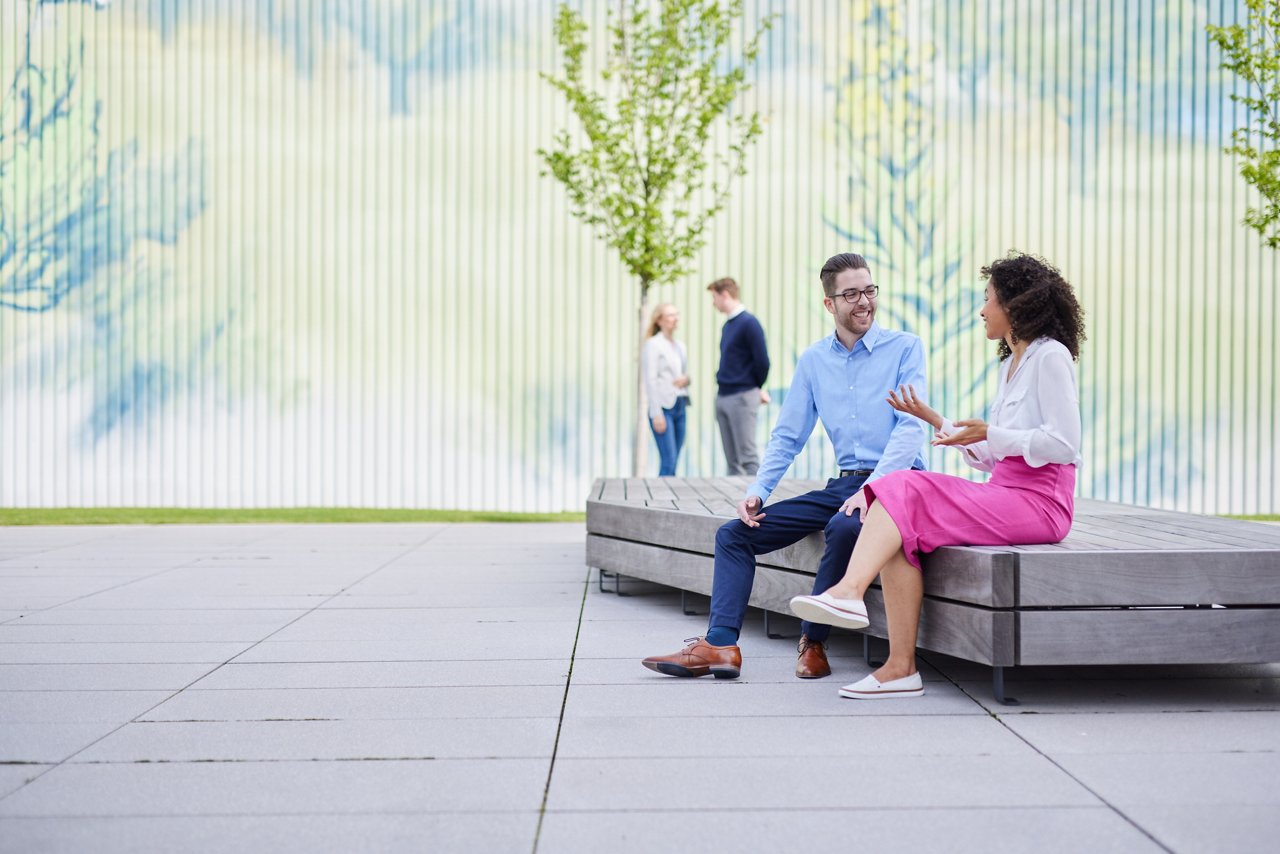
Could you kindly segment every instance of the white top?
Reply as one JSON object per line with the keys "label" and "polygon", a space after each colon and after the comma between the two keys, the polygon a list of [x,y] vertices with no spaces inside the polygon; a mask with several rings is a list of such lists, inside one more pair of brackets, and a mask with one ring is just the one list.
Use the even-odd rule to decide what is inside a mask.
{"label": "white top", "polygon": [[[1007,377],[1013,357],[1005,359],[1000,367],[998,391],[989,411],[988,440],[959,448],[970,466],[983,471],[992,471],[997,460],[1020,455],[1032,468],[1051,463],[1081,465],[1082,459],[1080,453],[1082,429],[1074,361],[1065,345],[1053,338],[1041,337],[1030,343],[1014,376]],[[958,429],[950,419],[944,418],[939,435],[946,436]]]}
{"label": "white top", "polygon": [[642,350],[642,372],[650,419],[661,415],[663,410],[674,406],[678,397],[687,395],[687,390],[674,386],[674,380],[686,374],[687,357],[685,345],[677,340],[669,339],[660,332],[647,339]]}

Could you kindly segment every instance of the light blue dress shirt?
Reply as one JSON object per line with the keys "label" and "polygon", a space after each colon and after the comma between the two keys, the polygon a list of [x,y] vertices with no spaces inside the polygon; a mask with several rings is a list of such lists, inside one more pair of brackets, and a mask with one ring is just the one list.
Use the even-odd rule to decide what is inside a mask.
{"label": "light blue dress shirt", "polygon": [[887,401],[889,391],[910,383],[925,400],[927,393],[923,346],[917,335],[886,329],[874,323],[851,350],[846,349],[834,333],[811,346],[801,355],[754,483],[747,492],[765,501],[810,437],[818,419],[822,421],[841,470],[873,469],[867,483],[896,470],[926,467],[923,451],[926,434],[924,422],[894,410]]}

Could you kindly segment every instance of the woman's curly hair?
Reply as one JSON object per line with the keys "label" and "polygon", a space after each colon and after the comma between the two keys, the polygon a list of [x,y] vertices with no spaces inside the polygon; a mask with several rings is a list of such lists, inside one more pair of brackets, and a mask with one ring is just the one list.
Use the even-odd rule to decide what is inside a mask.
{"label": "woman's curly hair", "polygon": [[[1058,270],[1042,258],[1015,252],[982,268],[981,274],[989,279],[1000,304],[1008,316],[1014,341],[1031,341],[1040,337],[1051,337],[1066,346],[1073,359],[1078,359],[1080,345],[1085,339],[1083,313],[1070,286]],[[998,346],[999,359],[1008,358],[1012,352],[1007,340],[1001,339]]]}

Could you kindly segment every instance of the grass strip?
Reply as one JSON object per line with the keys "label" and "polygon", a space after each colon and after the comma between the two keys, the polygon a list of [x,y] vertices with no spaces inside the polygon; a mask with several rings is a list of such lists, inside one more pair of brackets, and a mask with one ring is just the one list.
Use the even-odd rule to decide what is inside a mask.
{"label": "grass strip", "polygon": [[508,522],[580,522],[585,519],[585,513],[529,513],[443,510],[309,507],[293,508],[178,508],[111,507],[107,508],[0,508],[0,525],[12,526],[65,525],[118,525],[308,523],[331,524],[337,523]]}

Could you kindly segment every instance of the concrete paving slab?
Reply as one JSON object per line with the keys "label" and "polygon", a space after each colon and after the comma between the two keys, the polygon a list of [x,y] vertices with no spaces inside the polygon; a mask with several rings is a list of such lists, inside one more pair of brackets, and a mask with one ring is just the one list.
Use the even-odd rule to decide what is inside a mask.
{"label": "concrete paving slab", "polygon": [[141,626],[178,626],[232,624],[283,625],[307,613],[309,609],[276,610],[264,608],[222,609],[197,608],[183,609],[109,609],[92,607],[86,603],[33,613],[24,614],[20,623],[27,625]]}
{"label": "concrete paving slab", "polygon": [[174,664],[130,663],[126,664],[30,664],[0,665],[0,691],[61,690],[89,691],[110,690],[128,691],[141,690],[177,690],[192,683],[217,665],[208,663],[182,663]]}
{"label": "concrete paving slab", "polygon": [[568,640],[570,647],[556,649],[556,654],[567,656],[572,649],[572,640],[578,633],[577,613],[573,612],[557,621],[539,621],[536,625],[510,620],[481,619],[468,623],[432,620],[428,611],[420,622],[414,623],[387,624],[376,621],[335,621],[327,617],[313,621],[307,616],[278,631],[271,639],[271,643],[306,642],[359,642],[398,642],[412,636],[414,644],[437,644],[444,650],[465,640],[466,644],[475,643],[516,653],[528,642],[538,643],[553,638],[558,642]]}
{"label": "concrete paving slab", "polygon": [[1117,814],[1103,807],[915,809],[854,809],[694,810],[567,812],[549,811],[543,823],[538,850],[560,854],[594,854],[605,850],[615,854],[648,854],[655,851],[721,851],[731,846],[744,851],[770,851],[963,852],[968,851],[989,854],[1081,854],[1138,854],[1163,850]]}
{"label": "concrete paving slab", "polygon": [[1019,700],[1019,706],[1004,706],[993,701],[989,675],[986,680],[963,681],[959,684],[982,702],[992,713],[1004,715],[1074,711],[1117,712],[1212,711],[1216,712],[1280,710],[1280,678],[1212,679],[1189,679],[1167,680],[1158,679],[1041,681],[1029,682],[1006,679],[1006,694]]}
{"label": "concrete paving slab", "polygon": [[[556,759],[548,808],[558,810],[672,809],[677,810],[710,809],[742,810],[788,808],[797,809],[879,807],[1000,807],[1099,806],[1098,798],[1042,756],[869,756],[851,764],[849,757],[767,757]],[[715,786],[694,783],[714,779]],[[830,785],[814,785],[814,781],[828,781]]]}
{"label": "concrete paving slab", "polygon": [[543,565],[482,565],[454,564],[446,567],[388,568],[362,581],[353,587],[353,591],[368,594],[394,595],[404,593],[430,592],[434,585],[440,583],[466,583],[477,578],[492,583],[511,583],[515,584],[581,582],[583,575],[578,568],[565,561]]}
{"label": "concrete paving slab", "polygon": [[[831,676],[818,680],[800,680],[794,675],[795,655],[793,647],[785,647],[789,651],[782,655],[759,656],[744,652],[743,675],[738,681],[745,684],[820,684],[830,686],[833,693],[840,687],[862,678],[871,670],[860,654],[829,655],[828,659],[833,671]],[[574,663],[573,685],[627,685],[639,682],[651,682],[657,674],[642,666],[639,658],[587,658],[577,657]],[[946,682],[936,673],[925,665],[920,671],[929,688],[936,682]],[[672,647],[664,652],[675,652],[679,647]],[[663,677],[675,682],[678,677]],[[713,677],[700,677],[709,681]]]}
{"label": "concrete paving slab", "polygon": [[[193,592],[147,593],[131,590],[131,585],[75,600],[74,604],[80,608],[134,610],[143,609],[177,611],[216,609],[236,609],[297,610],[308,611],[333,598],[331,593],[305,593],[273,595],[219,591],[215,592]],[[51,602],[50,607],[70,603],[66,600]]]}
{"label": "concrete paving slab", "polygon": [[171,642],[122,642],[110,643],[98,642],[76,643],[0,643],[0,664],[23,663],[40,664],[192,663],[200,662],[223,663],[252,647],[251,642],[229,643]]}
{"label": "concrete paving slab", "polygon": [[651,679],[638,678],[633,685],[571,685],[565,710],[565,720],[587,717],[673,717],[794,716],[929,715],[986,715],[981,706],[949,684],[929,685],[923,697],[902,700],[870,702],[844,699],[837,696],[841,682],[829,680],[754,683],[742,680],[676,679],[655,674]]}
{"label": "concrete paving slab", "polygon": [[535,660],[359,662],[244,663],[238,661],[219,667],[188,689],[194,691],[233,688],[272,688],[276,689],[329,688],[452,687],[486,686],[549,685],[563,687],[569,671],[569,662],[563,658]]}
{"label": "concrete paving slab", "polygon": [[1252,712],[1220,712],[1213,715],[1211,726],[1202,712],[1192,712],[1026,715],[1007,715],[1002,717],[1003,724],[1049,755],[1089,754],[1267,752],[1280,753],[1280,711],[1256,711]]}
{"label": "concrete paving slab", "polygon": [[63,761],[72,755],[120,726],[120,722],[70,723],[53,723],[45,722],[29,723],[5,722],[0,727],[0,765],[7,763],[42,763],[55,764]]}
{"label": "concrete paving slab", "polygon": [[1280,777],[1280,753],[1260,753],[1126,754],[1092,755],[1060,755],[1055,758],[1067,771],[1109,803],[1121,808],[1136,805],[1268,805],[1280,812],[1280,789],[1274,784]]}
{"label": "concrete paving slab", "polygon": [[[243,662],[427,661],[455,660],[464,661],[490,660],[495,658],[520,659],[569,658],[573,648],[574,636],[564,629],[546,635],[529,632],[522,627],[500,632],[492,630],[504,626],[486,626],[484,631],[473,635],[460,635],[452,625],[410,633],[404,640],[360,641],[288,641],[268,640],[254,646],[236,660]],[[420,639],[424,634],[431,639]]]}
{"label": "concrete paving slab", "polygon": [[221,623],[180,625],[176,624],[154,626],[138,625],[55,625],[21,624],[0,626],[0,644],[11,643],[117,643],[121,642],[172,643],[208,642],[217,643],[251,643],[262,639],[280,629],[281,625],[273,622],[260,624]]}
{"label": "concrete paving slab", "polygon": [[171,691],[58,691],[0,691],[0,723],[40,723],[44,722],[75,723],[108,722],[123,723],[141,714],[171,696]]}
{"label": "concrete paving slab", "polygon": [[171,854],[175,852],[272,852],[276,854],[419,854],[425,850],[441,852],[507,852],[531,850],[538,821],[537,811],[518,813],[483,812],[436,814],[383,813],[366,815],[179,816],[92,818],[0,818],[0,833],[16,852],[93,852],[97,854]]}
{"label": "concrete paving slab", "polygon": [[361,762],[229,762],[225,763],[63,764],[0,801],[0,816],[100,816],[324,814],[339,815],[388,812],[454,812],[468,810],[519,811],[539,809],[547,772],[546,759],[488,759]]}
{"label": "concrete paving slab", "polygon": [[1033,755],[1034,749],[992,717],[984,715],[904,715],[865,717],[844,716],[800,718],[787,714],[770,717],[607,717],[574,719],[562,729],[557,756],[561,758],[760,757],[810,757],[830,755],[857,758],[866,756]]}
{"label": "concrete paving slab", "polygon": [[[51,765],[29,764],[0,764],[0,799],[19,790],[24,786],[49,769]],[[6,835],[0,833],[0,839],[5,839]],[[4,825],[0,824],[0,832]]]}
{"label": "concrete paving slab", "polygon": [[340,719],[393,720],[414,720],[452,718],[558,717],[564,696],[563,686],[496,686],[484,687],[376,688],[353,689],[225,690],[185,691],[146,714],[142,719],[150,721],[234,721]]}
{"label": "concrete paving slab", "polygon": [[138,722],[125,725],[74,758],[73,762],[203,762],[245,760],[368,760],[551,757],[558,725],[556,717],[532,718],[471,719],[460,718],[408,726],[401,720],[202,722]]}
{"label": "concrete paving slab", "polygon": [[4,595],[5,604],[25,612],[34,612],[57,607],[70,603],[87,601],[86,597],[88,593],[82,594],[42,595],[19,591]]}
{"label": "concrete paving slab", "polygon": [[473,582],[446,582],[432,585],[428,591],[413,594],[393,595],[376,594],[364,595],[357,588],[334,597],[323,604],[322,608],[425,608],[448,607],[488,607],[496,603],[502,607],[519,606],[555,606],[566,601],[581,602],[584,592],[585,582],[533,582],[514,584],[477,581]]}
{"label": "concrete paving slab", "polygon": [[415,628],[442,623],[513,623],[517,624],[571,622],[576,626],[581,608],[579,601],[566,597],[563,602],[535,607],[453,607],[358,609],[324,608],[309,612],[297,624],[313,631],[330,630],[344,630],[350,627],[387,627],[388,631],[395,629]]}
{"label": "concrete paving slab", "polygon": [[1170,850],[1184,854],[1220,854],[1224,852],[1259,852],[1274,851],[1280,838],[1280,810],[1273,805],[1215,804],[1181,804],[1174,806],[1133,805],[1124,807],[1124,814]]}

